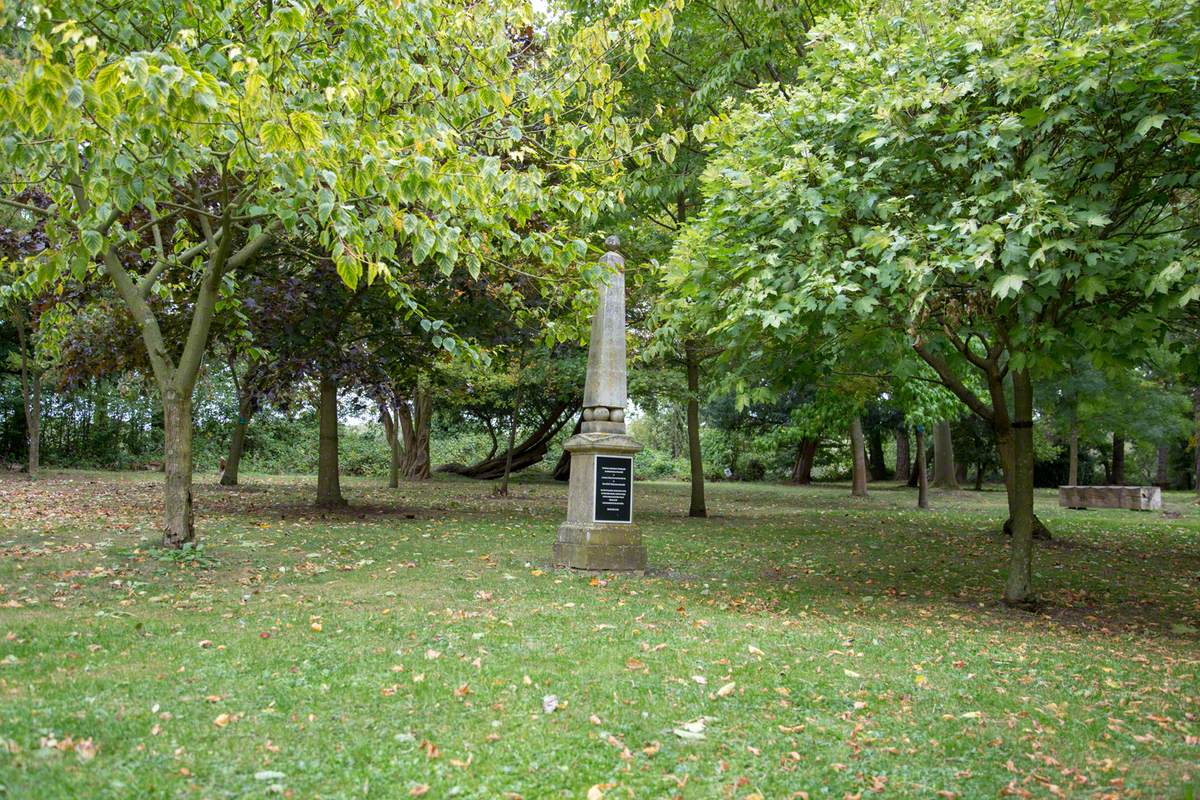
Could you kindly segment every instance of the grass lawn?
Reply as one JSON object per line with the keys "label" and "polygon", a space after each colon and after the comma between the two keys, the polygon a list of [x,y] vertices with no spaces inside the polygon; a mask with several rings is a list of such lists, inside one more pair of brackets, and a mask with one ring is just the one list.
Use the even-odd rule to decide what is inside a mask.
{"label": "grass lawn", "polygon": [[636,505],[654,571],[648,578],[597,578],[553,570],[547,561],[566,498],[562,484],[518,480],[509,499],[492,498],[492,485],[448,478],[388,491],[373,481],[348,481],[349,510],[328,515],[309,508],[313,479],[248,476],[239,490],[217,488],[213,476],[198,476],[196,503],[202,551],[189,561],[172,560],[155,547],[160,475],[64,472],[31,484],[13,475],[0,481],[0,798],[199,797],[764,798],[1191,797],[1200,785],[1200,512],[1186,493],[1166,496],[1178,519],[1155,512],[1058,510],[1052,492],[1038,495],[1038,512],[1058,538],[1037,550],[1035,583],[1046,606],[1036,615],[1000,607],[1006,551],[1002,492],[932,492],[933,511],[918,513],[912,491],[875,483],[867,500],[851,500],[846,486],[712,485],[709,520],[686,519],[687,485],[638,483]]}

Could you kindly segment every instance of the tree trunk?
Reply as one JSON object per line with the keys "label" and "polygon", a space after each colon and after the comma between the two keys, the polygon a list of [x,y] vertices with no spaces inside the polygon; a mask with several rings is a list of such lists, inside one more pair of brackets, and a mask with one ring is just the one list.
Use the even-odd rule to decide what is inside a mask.
{"label": "tree trunk", "polygon": [[853,462],[852,489],[852,496],[861,497],[867,496],[867,474],[864,436],[860,417],[856,416],[851,419],[850,433]]}
{"label": "tree trunk", "polygon": [[672,461],[680,457],[681,451],[681,441],[687,439],[687,425],[686,406],[682,416],[675,404],[671,404],[667,413],[669,424],[669,444]]}
{"label": "tree trunk", "polygon": [[484,459],[487,460],[495,457],[498,451],[499,441],[495,430],[492,424],[490,417],[485,416],[482,421],[491,441],[491,447],[488,454]]}
{"label": "tree trunk", "polygon": [[389,437],[389,465],[388,488],[398,488],[399,484],[399,477],[401,462],[401,455],[400,442],[394,427]]}
{"label": "tree trunk", "polygon": [[521,405],[520,390],[519,385],[514,401],[509,428],[505,464],[500,486],[496,492],[501,496],[508,496],[509,480],[512,470],[513,456],[516,440],[517,423]]}
{"label": "tree trunk", "polygon": [[871,479],[877,481],[887,480],[888,472],[883,449],[882,432],[876,427],[868,437],[868,441],[870,449],[870,471]]}
{"label": "tree trunk", "polygon": [[411,480],[426,480],[431,478],[431,434],[433,407],[433,396],[431,387],[418,387],[416,402],[416,435],[415,439],[416,449],[413,461],[410,467],[409,476]]}
{"label": "tree trunk", "polygon": [[909,480],[910,466],[909,439],[907,429],[901,428],[896,430],[895,434],[896,446],[896,467],[894,479],[899,482],[905,483]]}
{"label": "tree trunk", "polygon": [[380,401],[380,417],[385,433],[385,439],[389,448],[389,465],[388,488],[398,488],[401,456],[400,444],[397,427],[397,420],[400,412],[392,407],[393,400]]}
{"label": "tree trunk", "polygon": [[917,426],[916,433],[916,463],[913,477],[916,477],[918,492],[918,507],[922,509],[928,509],[928,478],[926,466],[926,450],[924,426]]}
{"label": "tree trunk", "polygon": [[1165,490],[1170,487],[1169,446],[1165,444],[1157,446],[1156,485]]}
{"label": "tree trunk", "polygon": [[235,423],[230,442],[229,451],[219,481],[221,485],[232,486],[238,485],[240,462],[244,449],[246,432],[250,418],[254,411],[252,398],[247,394],[239,399],[238,418]]}
{"label": "tree trunk", "polygon": [[699,359],[693,347],[685,347],[688,396],[687,403],[687,433],[691,489],[689,516],[703,518],[707,516],[705,496],[704,473],[700,438],[699,411]]}
{"label": "tree trunk", "polygon": [[976,464],[974,487],[974,491],[981,491],[983,487],[985,464],[981,461]]}
{"label": "tree trunk", "polygon": [[163,547],[179,548],[195,539],[192,489],[192,401],[190,393],[181,392],[171,387],[162,390],[164,441],[165,482]]}
{"label": "tree trunk", "polygon": [[919,483],[919,478],[920,474],[927,471],[928,463],[928,455],[926,454],[919,454],[914,457],[912,466],[909,473],[907,484],[908,488],[917,488]]}
{"label": "tree trunk", "polygon": [[31,396],[27,414],[28,457],[27,462],[28,477],[31,481],[36,478],[40,468],[42,385],[41,373],[35,370],[31,377]]}
{"label": "tree trunk", "polygon": [[1193,390],[1193,403],[1194,425],[1193,433],[1194,445],[1194,453],[1193,470],[1195,490],[1198,496],[1200,496],[1200,386]]}
{"label": "tree trunk", "polygon": [[336,380],[327,373],[322,373],[320,380],[319,421],[318,483],[316,505],[320,507],[331,508],[345,506],[347,503],[340,490],[337,388]]}
{"label": "tree trunk", "polygon": [[418,383],[411,401],[400,402],[396,409],[403,446],[399,467],[400,476],[407,480],[426,480],[431,477],[430,434],[432,415],[432,394],[428,388]]}
{"label": "tree trunk", "polygon": [[[1014,528],[1014,513],[1017,491],[1014,481],[1014,477],[1017,466],[1014,441],[1015,435],[1014,424],[1008,422],[1003,381],[998,378],[989,378],[989,391],[993,399],[993,407],[1002,409],[1003,413],[997,412],[993,425],[997,448],[1000,458],[1002,473],[1004,479],[1009,510],[1009,515],[1001,529],[1006,536],[1012,536]],[[1052,536],[1049,530],[1034,513],[1033,518],[1033,539],[1050,541]],[[1032,487],[1032,475],[1029,483]]]}
{"label": "tree trunk", "polygon": [[[552,473],[554,480],[559,481],[569,481],[570,475],[570,465],[571,461],[570,452],[564,449]],[[582,416],[579,416],[572,430],[572,436],[579,434],[581,431],[582,421]]]}
{"label": "tree trunk", "polygon": [[30,480],[35,479],[40,468],[41,418],[41,373],[31,365],[30,345],[26,336],[26,321],[23,315],[17,314],[12,317],[12,322],[17,331],[20,351],[20,371],[23,399],[23,408],[26,425],[27,447],[27,473]]}
{"label": "tree trunk", "polygon": [[1114,433],[1112,437],[1112,467],[1110,479],[1113,485],[1125,485],[1125,441],[1122,435]]}
{"label": "tree trunk", "polygon": [[192,471],[191,430],[192,393],[201,367],[222,278],[250,259],[273,238],[275,226],[252,238],[233,254],[234,233],[232,224],[222,228],[219,243],[209,251],[192,307],[191,320],[177,364],[172,364],[157,320],[146,299],[146,292],[153,287],[164,261],[140,280],[127,271],[115,246],[109,246],[102,252],[106,270],[141,333],[151,367],[159,387],[164,409],[166,484],[164,547],[178,547],[194,538],[191,486]]}
{"label": "tree trunk", "polygon": [[953,449],[951,427],[949,421],[940,421],[934,425],[934,473],[933,486],[942,489],[959,489],[956,472]]}
{"label": "tree trunk", "polygon": [[1078,431],[1073,425],[1069,435],[1069,466],[1068,485],[1074,486],[1078,486],[1078,448],[1079,442]]}
{"label": "tree trunk", "polygon": [[805,485],[812,483],[812,472],[820,440],[815,437],[806,437],[801,440],[797,456],[792,473],[792,482]]}
{"label": "tree trunk", "polygon": [[1014,420],[1012,424],[1012,459],[1013,469],[1010,508],[1012,523],[1012,536],[1009,569],[1004,598],[1008,605],[1028,605],[1033,602],[1032,579],[1032,549],[1035,519],[1033,510],[1034,492],[1033,393],[1028,370],[1013,370],[1012,375]]}
{"label": "tree trunk", "polygon": [[1032,542],[1034,538],[1050,539],[1050,533],[1033,512],[1033,483],[1034,461],[1032,429],[1032,387],[1027,370],[1012,371],[1013,391],[1013,406],[1016,422],[1010,422],[1004,377],[995,357],[979,365],[987,381],[990,406],[963,385],[944,361],[919,342],[913,348],[939,375],[944,385],[954,393],[979,416],[990,423],[995,436],[1006,486],[1009,516],[1004,526],[1005,533],[1012,536],[1010,567],[1005,590],[1005,599],[1007,603],[1024,605],[1032,602]]}
{"label": "tree trunk", "polygon": [[[577,407],[577,400],[571,400],[554,407],[541,425],[514,447],[512,470],[518,471],[541,461],[554,438]],[[479,479],[492,480],[502,477],[507,458],[493,458],[468,466],[457,464],[445,464],[437,470]]]}

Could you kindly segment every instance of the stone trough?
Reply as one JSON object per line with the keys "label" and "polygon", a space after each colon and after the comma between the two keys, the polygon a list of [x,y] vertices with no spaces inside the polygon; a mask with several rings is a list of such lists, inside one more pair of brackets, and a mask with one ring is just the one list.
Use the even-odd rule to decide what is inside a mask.
{"label": "stone trough", "polygon": [[1158,510],[1162,508],[1162,492],[1160,487],[1154,486],[1080,486],[1067,485],[1059,487],[1059,506],[1075,509],[1098,508],[1121,508],[1133,510]]}

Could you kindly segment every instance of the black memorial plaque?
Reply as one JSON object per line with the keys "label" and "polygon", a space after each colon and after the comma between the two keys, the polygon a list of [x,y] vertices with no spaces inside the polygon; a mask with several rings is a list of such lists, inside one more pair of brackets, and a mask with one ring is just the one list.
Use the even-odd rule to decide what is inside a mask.
{"label": "black memorial plaque", "polygon": [[595,480],[594,521],[632,523],[632,502],[633,458],[629,456],[615,456],[597,455],[595,462]]}

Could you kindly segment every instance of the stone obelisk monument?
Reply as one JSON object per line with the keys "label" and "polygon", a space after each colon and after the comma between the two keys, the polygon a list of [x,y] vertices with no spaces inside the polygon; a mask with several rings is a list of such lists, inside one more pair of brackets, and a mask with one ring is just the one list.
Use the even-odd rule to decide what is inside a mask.
{"label": "stone obelisk monument", "polygon": [[620,242],[614,235],[606,240],[608,251],[602,259],[606,283],[601,290],[591,330],[580,432],[563,443],[571,458],[567,519],[560,525],[554,548],[555,563],[582,570],[614,570],[640,572],[645,569],[646,555],[639,530],[633,522],[633,456],[643,447],[626,433],[627,377],[626,367],[624,258],[617,252]]}

